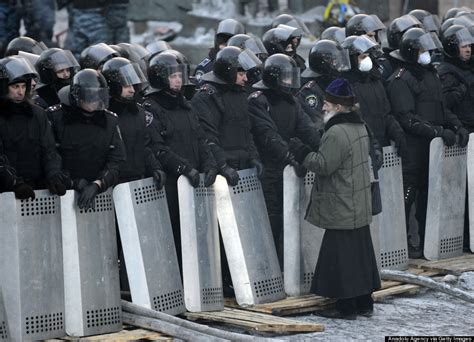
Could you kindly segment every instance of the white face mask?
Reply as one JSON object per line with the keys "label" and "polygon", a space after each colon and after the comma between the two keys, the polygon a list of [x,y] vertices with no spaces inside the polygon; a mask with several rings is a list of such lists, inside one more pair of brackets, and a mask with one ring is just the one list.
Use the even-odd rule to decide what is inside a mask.
{"label": "white face mask", "polygon": [[361,61],[359,63],[358,69],[362,72],[367,72],[371,70],[373,66],[373,64],[371,58],[368,56]]}
{"label": "white face mask", "polygon": [[418,63],[422,65],[427,65],[431,63],[431,57],[429,51],[426,51],[419,55],[418,59]]}

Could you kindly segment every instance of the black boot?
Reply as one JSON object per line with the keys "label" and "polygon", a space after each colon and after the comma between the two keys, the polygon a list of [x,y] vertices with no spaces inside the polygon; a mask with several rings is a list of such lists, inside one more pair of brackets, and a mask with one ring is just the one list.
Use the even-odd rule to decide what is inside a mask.
{"label": "black boot", "polygon": [[374,302],[372,298],[372,294],[369,294],[365,295],[359,296],[355,298],[357,311],[357,314],[367,317],[371,317],[373,315],[374,307]]}

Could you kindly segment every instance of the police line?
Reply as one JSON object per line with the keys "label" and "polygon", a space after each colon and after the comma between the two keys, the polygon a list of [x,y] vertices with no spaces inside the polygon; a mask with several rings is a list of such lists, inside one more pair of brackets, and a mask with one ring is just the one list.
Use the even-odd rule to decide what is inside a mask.
{"label": "police line", "polygon": [[[76,205],[76,192],[70,191],[63,197],[52,196],[47,190],[36,191],[35,200],[16,200],[13,193],[0,194],[0,210],[2,217],[2,238],[0,242],[0,271],[2,275],[0,303],[0,340],[6,333],[12,340],[43,339],[69,335],[84,336],[121,330],[121,315],[116,236],[116,217],[121,237],[133,301],[146,307],[171,314],[178,314],[186,311],[223,310],[223,298],[219,243],[219,228],[221,233],[238,304],[252,305],[308,293],[324,230],[304,222],[304,216],[315,175],[310,173],[300,179],[288,166],[284,174],[284,216],[285,220],[284,279],[279,265],[261,186],[254,169],[239,171],[240,182],[231,188],[223,177],[219,177],[211,188],[204,187],[202,175],[200,186],[194,189],[183,176],[178,180],[183,259],[183,287],[169,217],[165,191],[156,189],[151,178],[122,184],[97,196],[95,209],[81,210]],[[445,147],[440,137],[431,142],[430,163],[430,181],[424,256],[432,260],[462,255],[466,180],[474,179],[472,164],[474,142],[472,138],[467,148]],[[408,263],[401,166],[401,161],[392,146],[384,149],[384,165],[380,172],[383,211],[370,227],[381,268],[407,269]]]}

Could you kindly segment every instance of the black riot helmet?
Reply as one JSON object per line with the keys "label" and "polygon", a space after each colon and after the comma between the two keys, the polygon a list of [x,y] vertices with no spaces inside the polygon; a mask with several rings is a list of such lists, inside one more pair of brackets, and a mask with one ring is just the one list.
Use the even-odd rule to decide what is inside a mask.
{"label": "black riot helmet", "polygon": [[132,62],[138,64],[142,70],[142,71],[145,75],[147,69],[147,65],[148,59],[149,59],[151,54],[150,53],[146,48],[138,44],[124,43],[119,43],[118,46],[122,48],[126,51],[128,55],[127,59],[128,59]]}
{"label": "black riot helmet", "polygon": [[300,19],[289,14],[281,14],[274,19],[271,24],[272,28],[275,28],[282,24],[293,27],[301,29],[302,33],[306,35],[307,36],[311,36],[311,33],[305,23]]}
{"label": "black riot helmet", "polygon": [[99,70],[106,61],[112,58],[116,57],[120,57],[119,53],[104,43],[100,43],[88,47],[81,52],[80,61],[81,68],[85,69],[88,68],[92,69]]}
{"label": "black riot helmet", "polygon": [[25,59],[21,57],[17,56],[11,56],[0,59],[0,97],[4,98],[8,93],[8,85],[19,83],[26,83],[27,87],[26,92],[26,96],[28,96],[31,89],[31,80],[37,77],[36,69]]}
{"label": "black riot helmet", "polygon": [[411,11],[407,14],[414,16],[415,17],[422,23],[423,27],[426,31],[438,33],[441,25],[439,18],[437,15],[433,15],[429,12],[425,10],[420,9],[416,9]]}
{"label": "black riot helmet", "polygon": [[225,19],[225,20],[220,21],[215,34],[214,45],[215,50],[219,50],[219,45],[225,45],[229,38],[237,34],[242,34],[246,33],[244,25],[238,21],[234,19]]}
{"label": "black riot helmet", "polygon": [[17,55],[21,51],[22,51],[39,55],[48,48],[43,42],[39,42],[29,37],[24,36],[22,37],[18,37],[10,41],[5,51],[5,56]]}
{"label": "black riot helmet", "polygon": [[42,52],[40,56],[35,65],[37,70],[42,84],[51,84],[55,83],[58,79],[55,72],[65,69],[69,69],[70,73],[71,80],[76,72],[80,69],[79,64],[71,52],[71,51],[58,48],[51,48]]}
{"label": "black riot helmet", "polygon": [[443,39],[444,35],[444,34],[451,26],[456,25],[460,25],[465,27],[466,28],[474,35],[474,20],[473,20],[468,17],[464,16],[460,16],[460,17],[451,18],[445,21],[441,26],[439,36],[441,40]]}
{"label": "black riot helmet", "polygon": [[129,56],[128,53],[126,49],[118,45],[113,44],[111,45],[109,44],[108,46],[110,47],[118,53],[120,57],[127,58],[128,60]]}
{"label": "black riot helmet", "polygon": [[422,23],[417,19],[413,16],[409,15],[404,15],[394,19],[390,24],[387,29],[387,35],[388,45],[391,50],[395,50],[399,48],[399,44],[401,39],[403,35],[408,29],[417,27],[420,28],[422,27]]}
{"label": "black riot helmet", "polygon": [[181,85],[189,84],[188,75],[188,64],[185,64],[184,60],[178,56],[174,51],[168,50],[156,55],[150,59],[147,71],[148,79],[151,86],[155,91],[168,90],[170,89],[170,84],[169,77],[174,74],[181,79]]}
{"label": "black riot helmet", "polygon": [[153,42],[152,42],[147,45],[146,44],[146,48],[150,54],[149,58],[151,58],[155,56],[155,55],[167,50],[171,50],[172,49],[168,42],[167,42],[163,40],[157,40]]}
{"label": "black riot helmet", "polygon": [[310,50],[308,60],[309,68],[302,72],[302,76],[307,78],[314,77],[321,75],[330,76],[334,76],[341,72],[350,70],[351,66],[348,50],[344,49],[334,41],[328,40],[318,40]]}
{"label": "black riot helmet", "polygon": [[238,72],[243,71],[247,72],[255,68],[260,67],[262,63],[254,53],[250,49],[243,50],[237,47],[229,46],[223,49],[217,54],[216,59],[213,65],[213,71],[202,76],[201,80],[224,84],[235,84]]}
{"label": "black riot helmet", "polygon": [[452,58],[459,57],[459,47],[463,45],[470,44],[474,44],[474,38],[467,28],[463,26],[459,25],[453,25],[444,32],[442,41],[444,52],[447,56]]}
{"label": "black riot helmet", "polygon": [[243,50],[248,49],[255,53],[256,56],[263,62],[268,56],[268,52],[264,45],[259,37],[252,37],[248,35],[244,34],[238,34],[229,39],[227,46],[235,46],[240,48]]}
{"label": "black riot helmet", "polygon": [[293,38],[301,37],[301,30],[290,26],[280,24],[277,28],[270,29],[263,35],[262,40],[265,47],[270,55],[277,54],[275,53],[291,54],[295,52],[296,47],[292,43]]}
{"label": "black riot helmet", "polygon": [[300,69],[292,58],[283,54],[275,54],[269,57],[268,57],[264,64],[263,69],[262,80],[254,84],[253,87],[257,89],[271,89],[287,93],[290,93],[295,90],[300,88]]}
{"label": "black riot helmet", "polygon": [[378,47],[378,45],[366,36],[362,35],[363,36],[351,36],[347,37],[341,45],[341,47],[348,50],[350,58],[352,68],[357,68],[358,64],[358,56],[362,54],[369,53]]}
{"label": "black riot helmet", "polygon": [[420,53],[428,51],[442,50],[442,45],[438,38],[435,34],[431,32],[427,32],[420,28],[411,28],[404,33],[401,40],[399,50],[392,51],[390,55],[398,59],[406,61],[412,63],[417,63]]}
{"label": "black riot helmet", "polygon": [[142,86],[147,83],[146,77],[137,63],[133,63],[129,60],[122,57],[115,57],[104,63],[101,73],[105,78],[109,87],[111,97],[120,98],[122,93],[122,88],[125,86],[134,86],[137,92],[140,91]]}
{"label": "black riot helmet", "polygon": [[97,70],[91,69],[85,69],[80,71],[74,76],[70,86],[67,86],[61,89],[59,96],[61,98],[63,93],[68,93],[69,97],[69,104],[90,113],[108,108],[109,98],[109,91],[107,83],[103,75],[100,74]]}
{"label": "black riot helmet", "polygon": [[374,14],[370,15],[364,14],[357,14],[350,18],[346,25],[346,31],[345,29],[346,36],[359,35],[363,35],[372,32],[376,33],[376,41],[380,42],[382,38],[378,36],[379,31],[384,30],[385,26],[378,17],[378,16]]}
{"label": "black riot helmet", "polygon": [[346,37],[345,30],[346,29],[341,27],[335,26],[331,26],[327,28],[321,33],[320,39],[323,40],[330,40],[335,42],[338,44],[342,44],[342,43]]}

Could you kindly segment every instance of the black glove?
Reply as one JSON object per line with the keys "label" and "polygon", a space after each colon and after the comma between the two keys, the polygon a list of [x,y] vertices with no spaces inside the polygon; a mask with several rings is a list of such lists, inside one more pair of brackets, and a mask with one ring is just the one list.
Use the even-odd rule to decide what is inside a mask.
{"label": "black glove", "polygon": [[221,168],[220,173],[221,175],[225,177],[227,181],[230,186],[236,186],[238,183],[240,179],[239,175],[236,170],[230,167],[226,164]]}
{"label": "black glove", "polygon": [[397,155],[400,157],[406,157],[408,152],[408,147],[405,136],[403,133],[401,133],[394,137],[395,145],[395,146],[397,150]]}
{"label": "black glove", "polygon": [[434,126],[428,123],[417,121],[411,125],[411,132],[416,135],[422,136],[431,139],[435,138],[433,137],[442,136],[440,135],[444,129],[440,126]]}
{"label": "black glove", "polygon": [[83,192],[82,191],[89,183],[88,181],[82,178],[80,179],[75,179],[73,182],[73,189],[79,192]]}
{"label": "black glove", "polygon": [[17,199],[24,200],[29,198],[34,199],[35,199],[35,194],[33,188],[27,184],[22,182],[14,186],[13,190]]}
{"label": "black glove", "polygon": [[443,129],[440,135],[439,135],[443,140],[446,146],[453,146],[456,142],[456,135],[452,130],[448,129]]}
{"label": "black glove", "polygon": [[460,127],[456,132],[456,133],[459,137],[459,145],[462,147],[466,147],[468,143],[469,139],[469,134],[468,130],[463,127]]}
{"label": "black glove", "polygon": [[157,169],[153,172],[153,177],[155,180],[155,184],[158,190],[161,190],[165,184],[166,182],[166,175],[164,171]]}
{"label": "black glove", "polygon": [[250,166],[256,168],[257,176],[259,180],[263,180],[262,179],[264,173],[264,169],[263,165],[259,160],[255,159],[251,159],[249,162]]}
{"label": "black glove", "polygon": [[84,187],[81,192],[78,201],[78,207],[85,210],[92,209],[90,208],[95,209],[95,198],[99,191],[99,186],[95,183],[90,183]]}
{"label": "black glove", "polygon": [[49,179],[48,182],[48,188],[51,193],[59,196],[63,196],[66,192],[66,186],[63,182],[60,175],[56,175]]}
{"label": "black glove", "polygon": [[213,185],[216,179],[216,177],[218,173],[217,169],[213,168],[212,168],[208,171],[206,172],[204,182],[204,186],[207,187]]}
{"label": "black glove", "polygon": [[296,138],[291,138],[290,141],[289,148],[291,152],[294,156],[295,161],[299,163],[300,164],[302,164],[307,155],[312,151],[310,147],[302,142],[300,139]]}
{"label": "black glove", "polygon": [[298,163],[295,165],[293,165],[294,169],[294,170],[296,174],[299,178],[302,178],[306,176],[307,170],[304,166]]}
{"label": "black glove", "polygon": [[4,189],[11,189],[15,186],[16,182],[16,176],[14,172],[7,166],[2,166],[4,167],[0,167],[0,184],[6,188]]}
{"label": "black glove", "polygon": [[200,178],[199,171],[193,168],[191,168],[190,171],[185,172],[185,174],[184,174],[188,179],[193,187],[195,188],[199,186]]}

